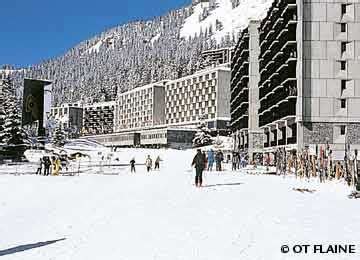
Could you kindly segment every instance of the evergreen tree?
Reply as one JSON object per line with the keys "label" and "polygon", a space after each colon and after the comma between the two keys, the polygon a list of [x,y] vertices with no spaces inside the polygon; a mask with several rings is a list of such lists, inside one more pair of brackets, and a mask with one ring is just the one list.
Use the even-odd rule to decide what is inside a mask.
{"label": "evergreen tree", "polygon": [[30,142],[28,136],[24,130],[21,125],[21,119],[20,106],[15,94],[14,88],[11,83],[8,79],[2,82],[2,93],[1,95],[3,100],[2,105],[0,109],[2,114],[3,114],[2,119],[3,124],[0,123],[2,129],[0,139],[1,137],[7,155],[13,156],[17,157],[22,155],[28,146],[29,148]]}
{"label": "evergreen tree", "polygon": [[4,95],[5,83],[3,80],[0,80],[0,145],[4,145],[5,131],[5,118],[6,114],[5,109],[5,100]]}
{"label": "evergreen tree", "polygon": [[207,127],[205,121],[202,121],[198,127],[198,130],[193,140],[193,145],[194,147],[198,147],[210,145],[213,143],[210,131]]}
{"label": "evergreen tree", "polygon": [[65,144],[66,140],[66,136],[65,132],[60,128],[62,127],[57,127],[55,131],[53,140],[53,144],[59,147],[63,147]]}

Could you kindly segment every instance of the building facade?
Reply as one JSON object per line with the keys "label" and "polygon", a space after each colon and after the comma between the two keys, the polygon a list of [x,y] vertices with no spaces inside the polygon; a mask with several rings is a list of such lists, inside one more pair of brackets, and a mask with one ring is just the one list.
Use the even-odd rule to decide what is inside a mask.
{"label": "building facade", "polygon": [[231,50],[228,48],[223,48],[219,49],[215,49],[204,51],[202,52],[201,56],[202,62],[204,67],[209,67],[214,66],[212,67],[219,66],[225,64],[230,64],[231,60]]}
{"label": "building facade", "polygon": [[79,135],[82,129],[83,125],[83,109],[81,105],[77,103],[71,104],[72,103],[68,103],[57,107],[51,107],[50,111],[50,115],[52,119],[53,119],[59,123],[61,128],[65,130],[69,130],[72,134]]}
{"label": "building facade", "polygon": [[343,152],[345,144],[349,144],[356,148],[360,146],[360,73],[360,0],[275,0],[266,17],[260,24],[260,69],[259,96],[260,100],[259,117],[259,124],[264,132],[264,145],[267,150],[271,151],[281,146],[291,149],[303,149],[307,147],[313,148],[317,145],[331,144],[331,149],[336,152]]}
{"label": "building facade", "polygon": [[161,126],[157,126],[159,127],[144,128],[125,130],[115,133],[103,135],[87,136],[87,138],[94,140],[102,144],[107,146],[118,147],[165,147],[177,149],[184,149],[192,147],[192,141],[196,133],[196,129],[176,128],[167,127]]}
{"label": "building facade", "polygon": [[197,125],[204,121],[210,129],[226,129],[230,120],[230,68],[224,67],[218,67],[196,72],[195,74],[167,82],[165,90],[166,120],[166,125]]}
{"label": "building facade", "polygon": [[115,116],[115,128],[117,132],[124,129],[129,129],[161,125],[165,123],[165,85],[167,81],[162,81],[157,83],[151,84],[128,91],[119,95],[117,100]]}
{"label": "building facade", "polygon": [[259,59],[258,57],[260,52],[259,41],[259,21],[250,21],[248,28],[243,30],[234,51],[231,67],[231,81],[230,85],[231,91],[231,100],[230,104],[231,116],[231,128],[234,132],[235,150],[249,151],[250,158],[253,158],[254,153],[262,152],[263,146],[263,135],[262,131],[259,127],[258,113],[259,105],[259,90],[258,86],[259,80]]}
{"label": "building facade", "polygon": [[83,134],[87,135],[98,134],[109,134],[114,132],[114,125],[115,109],[116,103],[114,100],[109,102],[105,102],[97,103],[90,105],[84,105],[83,110]]}

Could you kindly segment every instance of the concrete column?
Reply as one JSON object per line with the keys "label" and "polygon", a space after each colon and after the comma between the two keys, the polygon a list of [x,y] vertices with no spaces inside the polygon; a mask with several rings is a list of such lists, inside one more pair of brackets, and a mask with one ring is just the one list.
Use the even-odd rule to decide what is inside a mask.
{"label": "concrete column", "polygon": [[277,129],[276,125],[272,125],[269,127],[270,135],[270,144],[276,140],[276,135],[277,135],[276,131]]}
{"label": "concrete column", "polygon": [[277,134],[277,139],[278,141],[282,139],[283,137],[281,129],[282,127],[281,123],[278,123],[276,124],[277,128],[276,126]]}
{"label": "concrete column", "polygon": [[262,135],[263,131],[259,127],[259,119],[258,110],[260,106],[259,97],[259,91],[258,84],[260,79],[259,66],[259,56],[260,52],[259,39],[259,31],[260,21],[251,20],[249,24],[248,30],[250,39],[249,40],[249,104],[248,139],[248,147],[249,158],[253,158],[253,153],[257,152],[261,152],[263,148],[263,140]]}

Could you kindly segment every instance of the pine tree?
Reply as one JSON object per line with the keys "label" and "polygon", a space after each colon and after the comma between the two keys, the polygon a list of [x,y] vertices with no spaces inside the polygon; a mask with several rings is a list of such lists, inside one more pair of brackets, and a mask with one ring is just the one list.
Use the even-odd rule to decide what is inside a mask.
{"label": "pine tree", "polygon": [[8,79],[2,82],[2,93],[1,95],[3,100],[0,113],[2,113],[2,120],[3,124],[0,123],[2,126],[1,137],[7,155],[14,156],[21,156],[22,154],[30,144],[28,137],[21,125],[21,119],[20,106],[15,94],[14,88],[11,83],[12,82]]}
{"label": "pine tree", "polygon": [[63,147],[65,144],[66,140],[66,136],[65,132],[60,128],[62,127],[57,127],[55,131],[53,140],[53,144],[59,147]]}
{"label": "pine tree", "polygon": [[198,126],[198,130],[193,140],[193,145],[194,147],[198,147],[210,145],[213,143],[212,138],[210,134],[210,130],[207,127],[205,122],[203,122]]}
{"label": "pine tree", "polygon": [[5,118],[6,114],[5,109],[5,102],[4,93],[5,85],[4,87],[5,82],[2,80],[0,80],[0,145],[4,145],[5,132]]}
{"label": "pine tree", "polygon": [[27,139],[27,135],[26,133],[21,126],[21,118],[19,110],[15,100],[13,100],[9,102],[9,106],[5,120],[5,130],[4,128],[5,136],[5,141],[7,146],[27,146],[29,143]]}

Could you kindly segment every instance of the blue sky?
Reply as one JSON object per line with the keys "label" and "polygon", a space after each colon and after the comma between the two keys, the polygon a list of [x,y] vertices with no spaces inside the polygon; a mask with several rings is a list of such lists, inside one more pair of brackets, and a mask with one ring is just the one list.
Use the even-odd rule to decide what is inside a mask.
{"label": "blue sky", "polygon": [[191,3],[191,0],[100,0],[96,1],[92,0],[6,0],[0,2],[0,65],[5,64],[11,64],[18,67],[32,65],[40,62],[45,59],[58,56],[62,54],[67,50],[83,40],[85,40],[96,34],[114,26],[135,20],[146,19],[164,14],[168,11]]}

